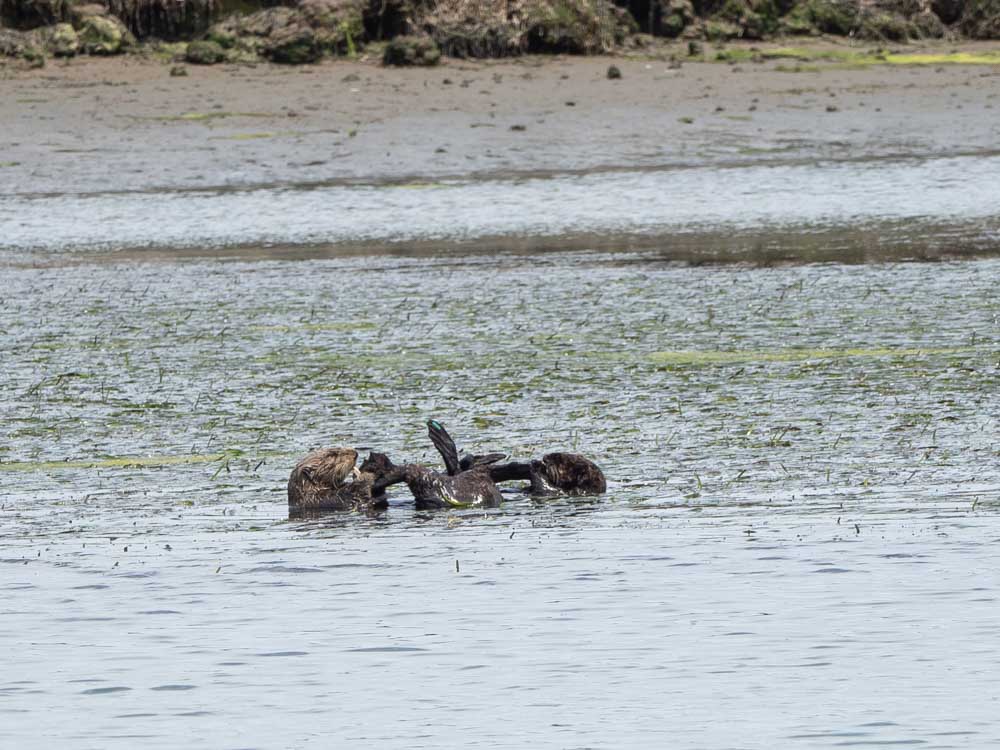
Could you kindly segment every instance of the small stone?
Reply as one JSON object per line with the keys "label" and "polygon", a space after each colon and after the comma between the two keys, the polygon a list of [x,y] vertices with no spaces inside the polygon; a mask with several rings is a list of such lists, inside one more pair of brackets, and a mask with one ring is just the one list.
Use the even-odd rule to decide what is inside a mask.
{"label": "small stone", "polygon": [[615,65],[610,65],[607,70],[606,75],[609,80],[616,80],[622,78],[622,74],[619,68]]}
{"label": "small stone", "polygon": [[526,126],[522,124],[514,124],[510,126],[510,130],[520,132],[526,131]]}
{"label": "small stone", "polygon": [[833,105],[827,105],[826,108],[826,112],[830,112],[830,113],[839,111],[837,106]]}
{"label": "small stone", "polygon": [[188,76],[188,72],[186,67],[182,65],[175,65],[170,68],[170,73],[169,73],[171,77],[184,77]]}
{"label": "small stone", "polygon": [[570,107],[574,107],[576,106],[576,102],[571,100],[565,102],[565,106]]}

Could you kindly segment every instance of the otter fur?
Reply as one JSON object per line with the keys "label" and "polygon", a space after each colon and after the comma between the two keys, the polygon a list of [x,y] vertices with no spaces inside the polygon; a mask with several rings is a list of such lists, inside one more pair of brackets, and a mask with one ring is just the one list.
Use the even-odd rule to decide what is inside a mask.
{"label": "otter fur", "polygon": [[[380,510],[386,508],[385,494],[373,496],[371,487],[381,475],[380,463],[370,456],[358,471],[355,467],[358,455],[356,450],[349,448],[325,448],[312,451],[299,461],[293,469],[288,482],[288,498],[289,512],[293,514],[323,511]],[[354,478],[350,483],[346,479],[353,474]]]}

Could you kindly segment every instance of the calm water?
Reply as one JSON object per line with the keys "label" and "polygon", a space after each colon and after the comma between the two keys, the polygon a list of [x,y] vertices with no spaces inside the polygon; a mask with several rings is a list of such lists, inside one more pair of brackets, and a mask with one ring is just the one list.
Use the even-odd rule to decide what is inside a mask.
{"label": "calm water", "polygon": [[[691,268],[662,263],[653,256],[584,253],[513,257],[158,263],[2,269],[0,337],[4,360],[0,401],[0,632],[5,648],[0,675],[0,746],[26,748],[556,747],[560,748],[991,747],[1000,742],[1000,572],[1000,339],[999,262]],[[501,510],[417,514],[401,489],[387,514],[288,522],[283,484],[296,457],[315,445],[368,445],[414,460],[436,461],[421,424],[431,415],[443,420],[462,446],[526,456],[564,447],[595,457],[610,477],[605,497],[535,503],[513,492]]]}
{"label": "calm water", "polygon": [[57,251],[144,247],[194,248],[272,243],[404,242],[418,240],[466,240],[484,237],[556,237],[568,234],[614,234],[667,236],[707,230],[743,231],[765,227],[856,228],[874,223],[904,223],[911,233],[903,239],[912,244],[930,243],[937,225],[960,226],[963,242],[1000,237],[995,191],[987,186],[1000,184],[1000,156],[974,155],[952,157],[930,156],[862,161],[796,162],[723,168],[716,166],[511,179],[433,182],[401,185],[351,185],[273,186],[240,190],[64,194],[18,193],[0,197],[0,258],[26,247]]}

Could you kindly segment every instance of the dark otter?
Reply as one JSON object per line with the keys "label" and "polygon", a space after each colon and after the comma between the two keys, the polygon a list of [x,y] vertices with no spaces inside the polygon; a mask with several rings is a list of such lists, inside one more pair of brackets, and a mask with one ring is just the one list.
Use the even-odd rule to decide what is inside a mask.
{"label": "dark otter", "polygon": [[472,454],[464,456],[459,459],[456,445],[441,423],[435,420],[429,420],[427,423],[429,436],[444,461],[448,475],[453,476],[479,466],[493,464],[506,458],[508,454],[500,453],[492,453],[480,455]]}
{"label": "dark otter", "polygon": [[461,470],[457,448],[442,426],[433,420],[428,423],[429,434],[444,459],[449,473],[443,474],[417,464],[393,465],[386,457],[389,466],[373,486],[372,492],[382,492],[393,484],[405,482],[413,495],[418,510],[473,506],[486,507],[498,507],[503,499],[491,476],[489,463],[477,463],[467,470]]}
{"label": "dark otter", "polygon": [[529,462],[513,462],[495,465],[490,468],[491,478],[496,482],[527,479],[530,483],[529,492],[536,495],[564,494],[569,495],[582,495],[603,494],[607,489],[605,476],[600,468],[588,459],[577,454],[557,452],[547,454],[540,460],[533,460]]}
{"label": "dark otter", "polygon": [[[358,452],[350,448],[328,448],[312,451],[295,465],[288,482],[288,499],[290,516],[322,511],[383,510],[388,506],[384,493],[372,493],[373,485],[381,475],[383,464],[372,457],[381,454],[372,454],[364,463],[360,471],[355,468]],[[347,483],[346,478],[354,474],[354,481]]]}
{"label": "dark otter", "polygon": [[430,419],[428,426],[431,438],[452,475],[476,466],[490,465],[490,475],[495,483],[517,480],[530,480],[529,493],[539,495],[563,494],[577,495],[603,494],[606,490],[606,480],[600,468],[588,459],[578,454],[558,452],[547,454],[540,460],[498,464],[507,455],[500,453],[464,456],[460,462],[454,442],[439,422]]}

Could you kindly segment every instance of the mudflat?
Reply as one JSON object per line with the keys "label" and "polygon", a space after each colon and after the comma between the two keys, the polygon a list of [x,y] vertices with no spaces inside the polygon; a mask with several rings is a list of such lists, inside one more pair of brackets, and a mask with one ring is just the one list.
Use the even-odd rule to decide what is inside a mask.
{"label": "mudflat", "polygon": [[[851,61],[868,47],[820,41],[795,53],[782,53],[782,45],[726,46],[724,61],[712,47],[695,59],[679,44],[624,57],[528,57],[496,61],[447,60],[435,68],[387,69],[374,60],[332,61],[310,66],[186,66],[184,76],[172,76],[170,63],[139,58],[79,59],[34,71],[0,70],[0,194],[14,195],[238,188],[260,186],[402,182],[425,179],[492,177],[666,167],[993,154],[999,131],[994,109],[1000,89],[1000,64],[948,64],[949,60],[989,61],[996,43],[906,45],[901,60],[926,64],[898,64],[892,56]],[[605,74],[612,63],[622,71],[620,80]]]}

